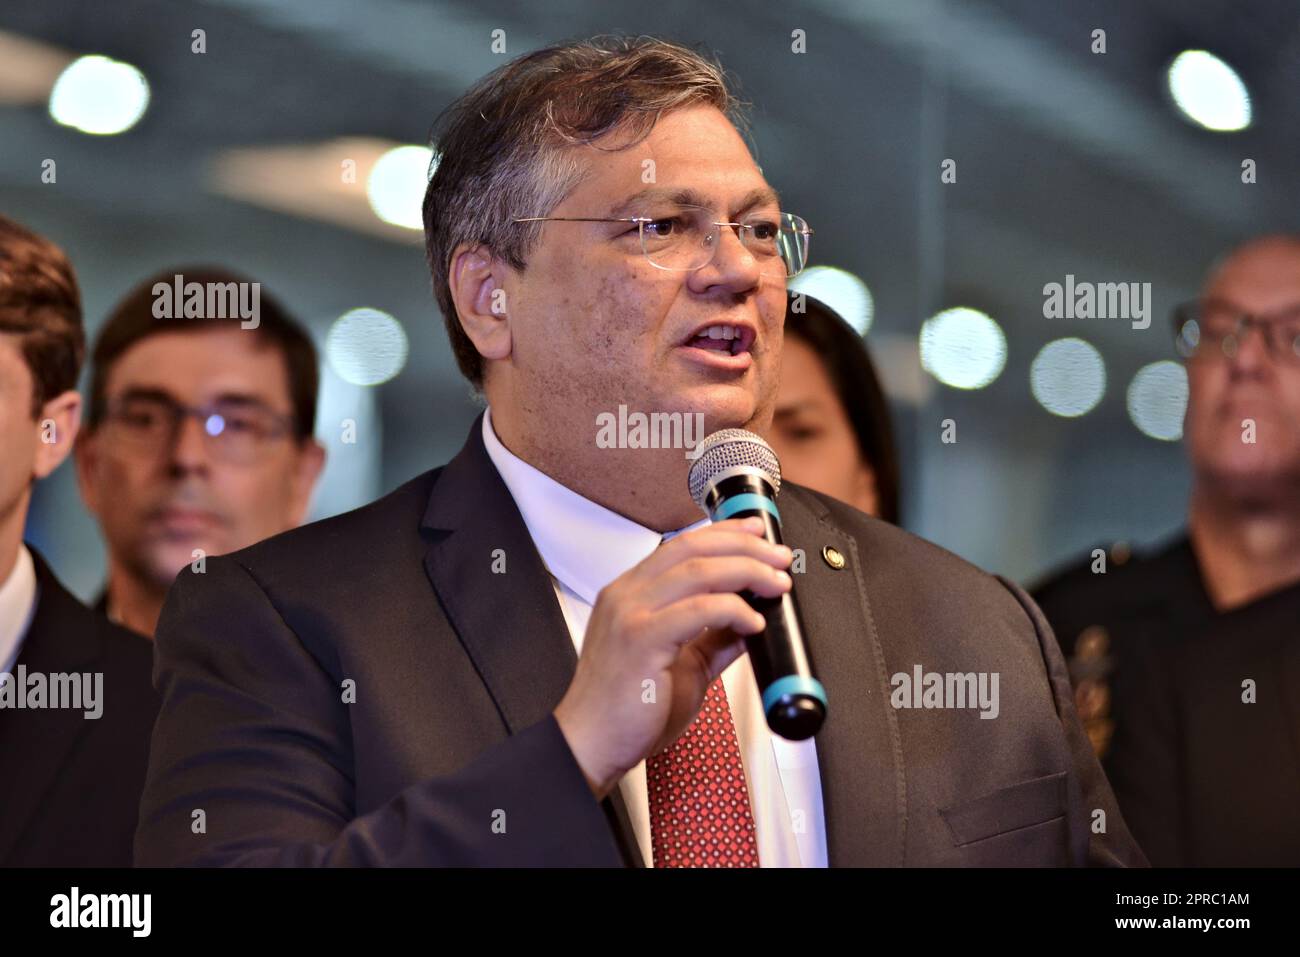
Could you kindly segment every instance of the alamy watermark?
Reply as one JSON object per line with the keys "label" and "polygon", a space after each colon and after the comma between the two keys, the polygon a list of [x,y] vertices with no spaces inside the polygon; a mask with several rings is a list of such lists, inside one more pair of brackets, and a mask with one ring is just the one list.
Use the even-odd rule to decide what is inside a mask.
{"label": "alamy watermark", "polygon": [[14,672],[0,672],[0,709],[28,710],[51,709],[68,709],[83,710],[85,720],[96,720],[103,715],[103,673],[56,673],[28,672],[26,665],[19,664]]}
{"label": "alamy watermark", "polygon": [[79,887],[73,886],[68,894],[57,894],[51,897],[50,927],[55,928],[117,928],[130,929],[134,937],[149,937],[151,932],[151,893],[95,894],[81,892]]}
{"label": "alamy watermark", "polygon": [[999,672],[978,672],[955,673],[925,672],[920,664],[914,666],[912,673],[898,672],[891,677],[891,704],[896,709],[979,709],[981,719],[994,719],[1000,713],[999,692]]}
{"label": "alamy watermark", "polygon": [[240,328],[255,329],[260,325],[260,282],[185,282],[183,275],[175,273],[172,283],[156,282],[151,290],[154,297],[152,313],[155,318],[241,319]]}
{"label": "alamy watermark", "polygon": [[1043,288],[1044,301],[1043,314],[1047,319],[1106,318],[1131,320],[1132,329],[1147,329],[1151,322],[1151,283],[1126,282],[1110,283],[1076,282],[1073,274],[1067,274],[1065,283],[1048,283]]}
{"label": "alamy watermark", "polygon": [[698,459],[698,447],[705,435],[704,413],[660,412],[628,412],[625,405],[620,404],[617,413],[603,412],[596,416],[597,433],[596,442],[598,448],[663,449],[684,449],[686,459]]}

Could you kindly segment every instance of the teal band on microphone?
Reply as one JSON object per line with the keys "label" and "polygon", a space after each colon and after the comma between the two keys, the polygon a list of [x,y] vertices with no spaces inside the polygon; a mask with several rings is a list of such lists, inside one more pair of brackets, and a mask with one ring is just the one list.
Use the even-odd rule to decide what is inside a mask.
{"label": "teal band on microphone", "polygon": [[779,523],[780,517],[776,505],[771,499],[766,496],[753,493],[745,493],[729,497],[722,501],[712,514],[713,522],[722,521],[741,511],[758,509],[768,511]]}
{"label": "teal band on microphone", "polygon": [[820,682],[810,676],[788,675],[773,682],[762,694],[762,704],[765,715],[784,695],[805,695],[820,701],[824,708],[828,705],[825,691]]}

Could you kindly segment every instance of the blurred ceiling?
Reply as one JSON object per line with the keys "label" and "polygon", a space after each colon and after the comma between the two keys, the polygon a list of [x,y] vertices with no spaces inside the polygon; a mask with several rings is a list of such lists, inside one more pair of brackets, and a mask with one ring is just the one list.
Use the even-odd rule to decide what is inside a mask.
{"label": "blurred ceiling", "polygon": [[[864,278],[875,297],[875,338],[891,362],[925,317],[946,306],[973,305],[995,317],[1008,335],[1008,365],[994,385],[975,394],[937,388],[922,407],[901,410],[906,461],[922,472],[937,461],[928,436],[950,415],[981,445],[943,474],[914,480],[914,497],[935,495],[996,457],[1000,469],[1037,469],[1039,498],[1025,513],[1052,524],[1065,496],[1116,478],[1104,470],[1120,458],[1136,470],[1178,476],[1180,450],[1142,436],[1126,420],[1123,387],[1142,364],[1171,356],[1165,314],[1194,291],[1208,262],[1252,232],[1297,227],[1299,216],[1300,18],[1293,0],[1243,4],[1229,0],[1127,0],[1050,4],[1032,0],[824,0],[704,4],[689,0],[474,2],[406,0],[8,0],[0,10],[0,30],[76,53],[99,52],[137,65],[149,79],[153,101],[140,124],[122,136],[90,137],[55,124],[42,105],[0,105],[0,208],[66,245],[82,275],[91,330],[113,300],[140,276],[170,262],[217,258],[256,274],[323,333],[334,316],[358,305],[376,306],[401,318],[411,337],[406,371],[382,388],[384,489],[445,458],[457,448],[475,408],[455,371],[415,237],[366,233],[264,208],[216,192],[213,166],[227,150],[321,144],[352,136],[421,144],[438,112],[473,81],[515,54],[563,39],[608,32],[654,33],[711,49],[739,79],[752,113],[757,158],[786,201],[817,229],[812,262],[840,266]],[[1235,68],[1251,91],[1255,123],[1238,134],[1215,134],[1189,124],[1168,101],[1163,72],[1173,54],[1187,48],[1209,48]],[[1079,334],[1102,350],[1110,380],[1102,406],[1077,422],[1048,417],[1028,396],[1028,364],[1046,341]],[[1156,315],[1146,331],[1122,321],[1043,319],[1043,286],[1068,274],[1098,282],[1152,282]],[[969,554],[981,529],[966,522],[950,494],[913,513],[913,527]],[[1154,509],[1151,526],[1170,524],[1175,505],[1140,496],[1132,514],[1088,512],[1096,524],[1132,525],[1137,508]],[[40,161],[58,158],[58,186],[40,183]],[[1001,546],[1029,533],[1006,513]],[[1057,536],[1052,553],[1080,545],[1078,528]],[[957,160],[957,183],[939,182],[943,159]],[[1241,162],[1256,160],[1258,184],[1241,183]],[[191,30],[206,30],[207,53],[191,53]],[[1106,30],[1106,53],[1090,53],[1093,30]],[[790,52],[795,29],[806,31],[807,53]],[[494,30],[505,31],[506,56],[491,51]],[[1053,457],[1072,466],[1051,481]]]}

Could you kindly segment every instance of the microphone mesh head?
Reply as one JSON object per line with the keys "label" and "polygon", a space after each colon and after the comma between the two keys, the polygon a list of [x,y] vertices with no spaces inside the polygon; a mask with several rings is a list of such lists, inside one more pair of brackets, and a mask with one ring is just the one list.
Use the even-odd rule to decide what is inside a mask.
{"label": "microphone mesh head", "polygon": [[688,477],[690,494],[700,508],[706,510],[705,497],[715,477],[727,470],[739,467],[750,467],[763,473],[773,485],[774,491],[779,491],[781,482],[779,462],[776,455],[767,443],[757,434],[741,429],[723,429],[710,434],[697,447],[698,456],[690,468]]}

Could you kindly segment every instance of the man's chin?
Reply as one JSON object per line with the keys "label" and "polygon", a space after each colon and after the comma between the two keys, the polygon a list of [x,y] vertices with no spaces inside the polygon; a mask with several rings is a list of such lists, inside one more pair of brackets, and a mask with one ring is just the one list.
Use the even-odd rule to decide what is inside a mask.
{"label": "man's chin", "polygon": [[664,408],[679,409],[686,413],[703,415],[706,434],[725,428],[753,428],[756,420],[759,416],[759,405],[751,384],[722,385],[714,384],[686,389],[679,393],[679,397],[664,404]]}
{"label": "man's chin", "polygon": [[153,582],[165,588],[169,587],[179,573],[192,565],[196,565],[201,559],[217,554],[221,554],[220,546],[208,540],[188,539],[150,543],[143,564]]}
{"label": "man's chin", "polygon": [[1300,487],[1300,462],[1288,460],[1272,451],[1255,446],[1246,445],[1230,452],[1222,451],[1211,460],[1199,462],[1196,471],[1213,485],[1237,497],[1264,500],[1273,499],[1278,492],[1293,498],[1295,488]]}

